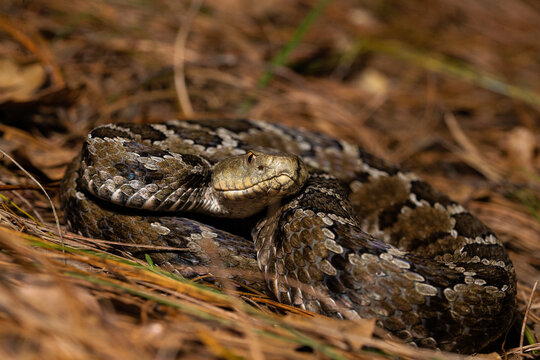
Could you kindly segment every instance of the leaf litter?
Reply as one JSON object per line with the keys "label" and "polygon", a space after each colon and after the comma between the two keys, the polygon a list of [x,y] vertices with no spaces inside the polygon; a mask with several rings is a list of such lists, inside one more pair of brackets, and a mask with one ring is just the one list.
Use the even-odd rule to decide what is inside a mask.
{"label": "leaf litter", "polygon": [[[427,13],[423,2],[280,0],[257,2],[230,0],[133,2],[129,1],[38,0],[30,2],[6,1],[0,5],[0,146],[39,181],[51,195],[57,195],[58,183],[68,162],[76,153],[89,128],[116,121],[152,122],[179,117],[246,116],[317,130],[358,143],[374,154],[413,170],[469,208],[505,242],[518,274],[518,317],[506,340],[486,350],[485,358],[515,357],[531,358],[539,352],[540,295],[531,291],[540,274],[540,203],[538,137],[540,68],[538,63],[540,8],[535,2],[521,0],[492,3],[434,0]],[[412,348],[387,338],[371,321],[355,322],[329,319],[276,303],[256,289],[241,288],[227,278],[215,282],[205,274],[213,269],[197,269],[204,275],[189,281],[178,276],[174,268],[163,269],[115,247],[116,243],[69,234],[62,222],[63,240],[59,239],[49,203],[34,183],[5,156],[0,163],[0,358],[97,359],[197,358],[304,359],[311,358],[367,359],[388,357],[457,359],[463,356]],[[526,311],[526,332],[521,330]]]}

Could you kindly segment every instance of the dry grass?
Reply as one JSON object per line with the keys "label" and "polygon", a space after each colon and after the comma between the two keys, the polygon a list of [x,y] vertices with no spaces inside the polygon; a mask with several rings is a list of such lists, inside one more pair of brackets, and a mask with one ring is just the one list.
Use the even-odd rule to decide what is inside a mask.
{"label": "dry grass", "polygon": [[[360,143],[372,153],[412,169],[470,209],[505,240],[518,273],[518,318],[504,345],[508,355],[529,358],[539,353],[540,295],[531,291],[540,274],[540,200],[538,142],[540,111],[540,5],[531,0],[457,2],[449,0],[433,0],[427,10],[424,1],[377,1],[273,0],[254,2],[242,0],[172,1],[35,0],[31,2],[9,1],[0,3],[0,147],[12,156],[54,195],[66,164],[76,153],[84,135],[91,127],[113,121],[147,122],[185,116],[247,116],[314,129]],[[290,358],[386,358],[390,353],[405,358],[461,358],[456,355],[419,350],[378,338],[372,322],[358,323],[331,320],[282,306],[254,291],[216,290],[202,280],[188,281],[114,249],[114,244],[64,232],[63,242],[58,236],[49,202],[32,181],[5,157],[0,166],[0,357],[61,359]],[[521,332],[527,307],[527,327]]]}

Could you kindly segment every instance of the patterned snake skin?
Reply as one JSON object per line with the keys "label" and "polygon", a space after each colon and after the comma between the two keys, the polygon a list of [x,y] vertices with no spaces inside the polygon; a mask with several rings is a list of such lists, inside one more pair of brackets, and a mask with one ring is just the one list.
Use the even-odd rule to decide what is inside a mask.
{"label": "patterned snake skin", "polygon": [[[69,226],[83,235],[136,244],[173,246],[183,250],[151,253],[155,263],[185,265],[185,275],[198,266],[207,266],[217,257],[206,252],[210,241],[224,265],[249,272],[264,271],[267,286],[278,300],[316,312],[343,318],[376,318],[378,324],[406,342],[421,346],[465,353],[478,351],[505,333],[512,321],[515,308],[516,282],[513,266],[499,239],[483,224],[461,206],[435,190],[412,173],[388,165],[351,144],[322,135],[280,125],[244,119],[215,119],[175,121],[151,125],[123,124],[101,126],[91,132],[79,156],[71,164],[61,185],[61,200]],[[217,162],[234,155],[250,163],[251,150],[270,149],[298,155],[310,171],[301,190],[277,202],[265,201],[269,208],[249,220],[226,220],[230,233],[207,224],[206,218],[190,214],[199,210],[195,199],[203,198],[206,207],[212,207],[215,199],[206,192]],[[240,207],[248,210],[258,202],[253,200]],[[233,217],[248,216],[248,211]]]}

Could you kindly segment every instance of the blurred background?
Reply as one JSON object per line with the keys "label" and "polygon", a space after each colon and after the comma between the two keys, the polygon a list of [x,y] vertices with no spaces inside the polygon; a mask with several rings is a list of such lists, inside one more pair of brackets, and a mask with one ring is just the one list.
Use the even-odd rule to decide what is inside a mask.
{"label": "blurred background", "polygon": [[[334,0],[207,0],[203,1],[145,0],[3,0],[0,4],[0,148],[16,160],[54,195],[67,163],[75,156],[86,133],[97,125],[116,121],[155,122],[181,117],[247,117],[309,128],[358,143],[371,153],[412,170],[467,207],[498,234],[506,244],[518,273],[519,318],[510,347],[518,347],[525,313],[529,324],[523,336],[525,344],[538,342],[540,296],[530,297],[535,281],[540,279],[540,197],[538,147],[540,119],[540,2],[533,0],[420,1]],[[10,316],[0,317],[10,336],[0,343],[1,356],[44,353],[59,358],[77,354],[78,358],[157,356],[160,346],[140,338],[163,340],[163,332],[174,333],[208,356],[220,353],[223,343],[213,346],[195,331],[184,333],[153,308],[149,316],[144,307],[152,301],[116,290],[115,295],[88,279],[65,277],[65,271],[105,269],[107,265],[78,258],[76,264],[55,262],[36,270],[28,266],[28,258],[41,263],[61,255],[49,245],[59,241],[47,232],[56,232],[50,205],[32,181],[5,156],[0,165],[0,188],[3,204],[0,230],[28,231],[44,241],[45,253],[12,232],[1,235],[3,271],[0,304]],[[76,309],[83,308],[98,319],[89,326]],[[90,327],[103,338],[83,345]],[[141,316],[153,318],[161,327],[159,331],[149,326]],[[235,344],[238,354],[254,354],[253,349]],[[95,246],[74,237],[72,246]],[[128,328],[122,340],[110,335]],[[117,314],[122,319],[111,323],[108,312]],[[182,351],[171,351],[170,358],[181,357]],[[277,355],[266,348],[261,352],[268,357]],[[36,283],[33,271],[39,271],[41,282]],[[292,348],[291,357],[303,355]],[[115,351],[103,351],[104,343]],[[57,321],[70,319],[69,326]],[[47,338],[45,348],[39,336]]]}

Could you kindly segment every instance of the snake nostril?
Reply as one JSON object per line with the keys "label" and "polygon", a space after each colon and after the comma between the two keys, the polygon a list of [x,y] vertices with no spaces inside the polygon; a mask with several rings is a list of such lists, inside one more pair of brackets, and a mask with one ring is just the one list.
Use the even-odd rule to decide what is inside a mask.
{"label": "snake nostril", "polygon": [[264,166],[263,165],[259,165],[258,168],[259,171],[263,171],[264,170]]}

